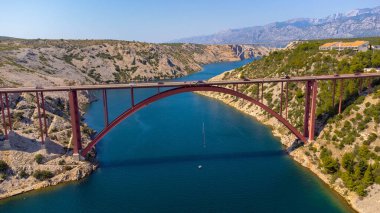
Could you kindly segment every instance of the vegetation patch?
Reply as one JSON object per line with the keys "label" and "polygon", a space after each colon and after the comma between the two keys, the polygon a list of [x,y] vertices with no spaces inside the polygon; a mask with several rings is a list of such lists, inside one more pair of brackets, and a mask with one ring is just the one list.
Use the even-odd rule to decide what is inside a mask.
{"label": "vegetation patch", "polygon": [[36,163],[38,164],[42,164],[44,160],[44,156],[41,154],[37,154],[37,156],[36,154],[34,158]]}
{"label": "vegetation patch", "polygon": [[43,181],[51,178],[55,176],[54,175],[51,171],[45,170],[37,170],[33,173],[33,177],[40,181]]}

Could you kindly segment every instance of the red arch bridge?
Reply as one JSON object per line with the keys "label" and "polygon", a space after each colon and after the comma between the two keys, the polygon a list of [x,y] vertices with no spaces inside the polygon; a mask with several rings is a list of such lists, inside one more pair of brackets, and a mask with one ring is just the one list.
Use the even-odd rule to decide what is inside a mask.
{"label": "red arch bridge", "polygon": [[[42,88],[33,88],[29,87],[19,88],[0,88],[0,100],[2,127],[4,133],[5,139],[8,139],[10,130],[12,132],[12,120],[9,94],[32,93],[36,93],[36,106],[38,114],[39,127],[41,142],[43,145],[48,136],[47,127],[47,120],[45,110],[45,93],[63,92],[68,92],[72,134],[73,153],[76,156],[82,155],[84,158],[90,150],[108,133],[116,126],[131,115],[140,109],[156,101],[176,94],[188,92],[203,91],[217,92],[232,95],[256,105],[277,119],[299,139],[305,143],[314,140],[317,102],[318,82],[323,81],[332,81],[333,83],[331,94],[333,105],[335,107],[336,85],[339,80],[342,86],[340,88],[338,110],[340,114],[342,109],[343,83],[346,80],[359,80],[359,93],[362,89],[362,82],[366,79],[375,79],[380,78],[380,74],[376,73],[364,73],[360,74],[352,74],[296,77],[274,78],[250,79],[226,81],[206,81],[141,83],[98,85],[65,86],[61,86]],[[105,128],[95,136],[92,140],[86,147],[82,147],[80,127],[80,116],[78,104],[78,91],[92,91],[94,90],[101,90],[103,95],[103,101]],[[291,124],[288,120],[288,84],[292,82],[305,84],[304,96],[305,98],[303,131],[300,131]],[[130,89],[131,106],[113,120],[109,121],[108,114],[107,91],[117,89]],[[279,111],[275,111],[263,103],[264,93],[264,84],[281,84],[280,103]],[[152,88],[157,89],[157,93],[135,104],[135,89]],[[239,86],[256,84],[258,89],[254,97],[248,96],[238,91]]]}

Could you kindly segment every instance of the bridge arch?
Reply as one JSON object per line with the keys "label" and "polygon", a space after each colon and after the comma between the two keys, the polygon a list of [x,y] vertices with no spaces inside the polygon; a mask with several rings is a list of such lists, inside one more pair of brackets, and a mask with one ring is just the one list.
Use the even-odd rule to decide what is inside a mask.
{"label": "bridge arch", "polygon": [[136,112],[148,105],[161,99],[177,94],[189,92],[217,92],[231,95],[245,100],[260,107],[262,109],[272,115],[288,128],[294,135],[305,143],[307,142],[307,138],[304,136],[292,125],[284,118],[276,112],[264,104],[258,101],[253,98],[234,90],[222,87],[215,86],[201,85],[193,85],[189,86],[185,86],[179,87],[162,92],[152,96],[140,102],[131,108],[125,111],[110,123],[82,150],[81,155],[86,156],[89,151],[108,133],[115,127],[119,124],[124,120]]}

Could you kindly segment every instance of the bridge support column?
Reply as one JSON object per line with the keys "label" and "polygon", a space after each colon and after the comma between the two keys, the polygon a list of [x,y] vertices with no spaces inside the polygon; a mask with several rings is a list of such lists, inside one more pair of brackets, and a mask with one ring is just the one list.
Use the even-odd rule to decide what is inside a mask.
{"label": "bridge support column", "polygon": [[41,92],[41,99],[42,105],[41,103],[42,108],[42,112],[44,119],[44,127],[45,137],[45,141],[48,140],[48,133],[47,124],[46,109],[45,100],[43,92]]}
{"label": "bridge support column", "polygon": [[343,93],[344,87],[344,82],[342,78],[341,81],[340,92],[339,99],[339,103],[338,114],[341,114],[342,106]]}
{"label": "bridge support column", "polygon": [[309,133],[309,129],[310,111],[310,101],[311,91],[312,81],[307,81],[305,87],[305,102],[304,119],[304,131],[303,133],[305,137],[308,137]]}
{"label": "bridge support column", "polygon": [[103,103],[104,119],[105,127],[108,126],[109,122],[108,113],[108,106],[107,91],[106,89],[103,89]]}
{"label": "bridge support column", "polygon": [[317,91],[318,87],[317,85],[317,81],[314,81],[312,84],[312,88],[311,105],[310,117],[309,132],[309,141],[314,141],[315,131],[316,115],[317,97]]}
{"label": "bridge support column", "polygon": [[332,102],[332,106],[335,112],[335,100],[336,86],[336,80],[333,80],[333,89]]}
{"label": "bridge support column", "polygon": [[39,125],[40,133],[41,140],[41,144],[44,145],[44,131],[42,125],[41,113],[41,109],[40,109],[41,107],[39,95],[39,92],[36,92],[36,101],[38,116]]}
{"label": "bridge support column", "polygon": [[288,94],[289,90],[288,92],[288,86],[289,82],[287,82],[286,85],[286,94],[285,109],[286,119],[288,119]]}
{"label": "bridge support column", "polygon": [[79,153],[82,148],[81,145],[81,141],[80,122],[80,117],[78,104],[77,91],[75,90],[70,90],[69,93],[69,99],[70,115],[71,119],[72,131],[73,157],[79,161],[80,157]]}
{"label": "bridge support column", "polygon": [[317,81],[313,80],[315,81],[307,81],[306,83],[305,96],[305,105],[304,126],[304,137],[308,137],[309,141],[313,141],[314,140],[315,130],[316,112],[317,100]]}
{"label": "bridge support column", "polygon": [[260,93],[260,85],[261,84],[257,83],[257,92],[256,96],[257,94],[256,100],[259,101]]}
{"label": "bridge support column", "polygon": [[12,126],[11,115],[10,111],[9,98],[7,93],[5,93],[5,100],[7,111],[8,119],[9,129],[10,133],[12,130]]}
{"label": "bridge support column", "polygon": [[280,113],[281,117],[283,113],[283,94],[284,84],[283,86],[284,82],[281,82],[281,86],[280,101]]}
{"label": "bridge support column", "polygon": [[8,139],[8,133],[6,121],[5,114],[3,98],[3,94],[1,92],[0,94],[0,103],[2,118],[3,127],[4,131],[4,135],[6,140]]}
{"label": "bridge support column", "polygon": [[134,89],[132,86],[130,89],[131,103],[132,109],[135,105],[134,100]]}

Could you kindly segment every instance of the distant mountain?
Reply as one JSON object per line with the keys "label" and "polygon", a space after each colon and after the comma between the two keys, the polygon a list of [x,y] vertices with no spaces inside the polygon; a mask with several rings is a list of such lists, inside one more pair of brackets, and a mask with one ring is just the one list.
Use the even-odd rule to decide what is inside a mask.
{"label": "distant mountain", "polygon": [[4,36],[0,36],[0,41],[3,40],[11,40],[16,38]]}
{"label": "distant mountain", "polygon": [[301,39],[302,40],[314,39],[337,38],[367,37],[370,36],[380,36],[380,6],[373,8],[357,9],[344,14],[340,13],[331,15],[324,18],[303,18],[293,19],[286,21],[273,23],[262,26],[258,26],[236,29],[232,29],[209,35],[185,38],[176,40],[171,42],[197,43],[202,44],[244,44],[257,43],[284,44],[288,43],[290,41]]}

